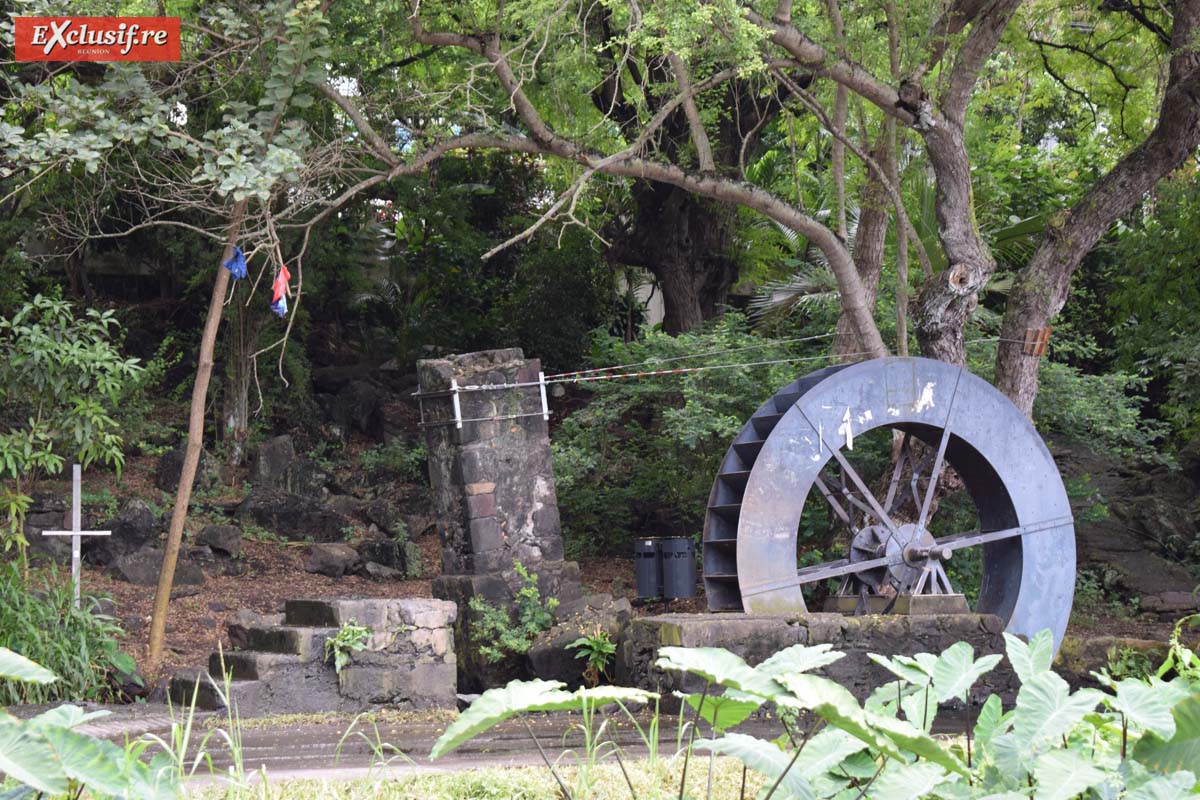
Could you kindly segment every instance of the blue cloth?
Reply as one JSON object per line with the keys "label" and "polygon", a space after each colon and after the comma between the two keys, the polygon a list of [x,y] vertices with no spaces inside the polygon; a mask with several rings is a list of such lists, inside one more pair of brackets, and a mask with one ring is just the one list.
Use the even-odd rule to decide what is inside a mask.
{"label": "blue cloth", "polygon": [[247,277],[247,269],[244,255],[240,247],[234,246],[231,257],[222,264],[229,271],[234,280],[243,279]]}
{"label": "blue cloth", "polygon": [[287,301],[286,297],[280,297],[279,299],[271,303],[270,307],[275,314],[281,318],[287,316]]}

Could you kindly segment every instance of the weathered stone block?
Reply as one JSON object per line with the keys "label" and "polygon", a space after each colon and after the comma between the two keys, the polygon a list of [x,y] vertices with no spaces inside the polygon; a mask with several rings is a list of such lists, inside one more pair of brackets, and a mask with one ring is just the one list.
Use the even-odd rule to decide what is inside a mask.
{"label": "weathered stone block", "polygon": [[475,554],[481,554],[486,552],[501,549],[504,545],[504,537],[499,520],[494,517],[475,518],[470,521],[470,534],[472,550]]}
{"label": "weathered stone block", "polygon": [[489,517],[494,517],[497,512],[497,504],[495,495],[491,493],[487,494],[472,495],[467,497],[467,515],[469,519]]}

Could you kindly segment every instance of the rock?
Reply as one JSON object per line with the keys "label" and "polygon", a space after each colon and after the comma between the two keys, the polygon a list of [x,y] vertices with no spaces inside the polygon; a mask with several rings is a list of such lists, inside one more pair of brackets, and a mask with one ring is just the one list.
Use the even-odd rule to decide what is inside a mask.
{"label": "rock", "polygon": [[366,539],[358,543],[357,550],[364,562],[372,562],[395,570],[402,571],[406,569],[405,549],[403,543],[389,538],[378,538],[374,539]]}
{"label": "rock", "polygon": [[70,537],[42,536],[42,530],[63,530],[69,528],[69,515],[62,511],[31,511],[26,514],[24,525],[24,534],[31,552],[45,555],[56,562],[66,564],[70,562],[71,554]]}
{"label": "rock", "polygon": [[382,401],[383,394],[382,390],[367,380],[360,379],[351,381],[338,392],[333,407],[332,421],[348,429],[352,428],[364,434],[369,434],[370,421]]}
{"label": "rock", "polygon": [[225,625],[232,649],[246,649],[250,648],[249,631],[253,628],[267,626],[275,626],[283,624],[283,613],[261,614],[251,609],[239,609]]}
{"label": "rock", "polygon": [[402,514],[401,517],[405,525],[407,531],[410,538],[415,539],[436,532],[436,518],[431,515],[425,514]]}
{"label": "rock", "polygon": [[351,495],[338,494],[332,495],[325,500],[326,504],[336,512],[350,518],[358,516],[363,503],[361,500]]}
{"label": "rock", "polygon": [[[145,548],[136,552],[121,556],[114,561],[109,569],[109,574],[116,579],[144,586],[156,586],[160,575],[163,553],[160,549]],[[204,584],[204,576],[199,567],[189,561],[179,561],[176,566],[174,586],[196,586]]]}
{"label": "rock", "polygon": [[327,543],[314,545],[311,549],[310,555],[304,566],[307,572],[322,574],[333,578],[337,578],[354,572],[359,566],[361,562],[358,552],[350,545],[342,543]]}
{"label": "rock", "polygon": [[1196,592],[1172,591],[1167,591],[1156,594],[1142,597],[1140,605],[1141,610],[1154,613],[1172,619],[1200,611],[1200,595]]}
{"label": "rock", "polygon": [[1056,672],[1062,675],[1073,688],[1099,686],[1090,674],[1122,661],[1126,667],[1138,666],[1152,673],[1164,660],[1168,653],[1168,645],[1162,641],[1106,636],[1090,636],[1083,638],[1066,635],[1053,665]]}
{"label": "rock", "polygon": [[206,545],[214,551],[226,556],[233,557],[241,555],[243,540],[243,533],[240,527],[233,525],[207,525],[197,535],[195,539],[196,544]]}
{"label": "rock", "polygon": [[301,540],[307,537],[319,542],[339,541],[345,538],[347,528],[352,525],[352,521],[326,505],[312,498],[275,491],[254,489],[237,508],[235,513],[239,520],[249,520],[290,540]]}
{"label": "rock", "polygon": [[419,413],[403,402],[392,402],[379,404],[370,416],[365,433],[376,441],[386,444],[399,437],[403,437],[416,430],[419,419]]}
{"label": "rock", "polygon": [[109,537],[85,537],[82,546],[83,554],[90,563],[105,566],[113,563],[119,558],[132,554],[156,542],[161,530],[161,524],[157,517],[142,500],[135,498],[124,503],[117,517],[101,525],[102,530],[106,529],[112,531]]}
{"label": "rock", "polygon": [[281,489],[285,488],[286,476],[289,468],[297,459],[292,437],[288,435],[275,437],[252,448],[249,461],[249,481],[256,488]]}
{"label": "rock", "polygon": [[374,562],[367,562],[362,570],[370,577],[377,580],[402,580],[403,574],[400,570]]}
{"label": "rock", "polygon": [[391,503],[383,498],[378,498],[363,506],[360,511],[363,518],[376,525],[389,536],[397,538],[404,538],[408,533],[408,529],[402,517]]}
{"label": "rock", "polygon": [[583,684],[582,674],[585,667],[585,660],[576,656],[577,652],[566,647],[581,636],[594,634],[598,630],[604,631],[613,643],[617,642],[623,628],[632,616],[632,606],[626,598],[615,599],[610,595],[598,594],[586,596],[560,606],[554,627],[536,637],[526,656],[533,674],[539,678],[562,681],[572,688],[577,688]]}
{"label": "rock", "polygon": [[[159,460],[155,480],[156,487],[165,492],[172,493],[177,491],[186,450],[185,446],[164,453]],[[205,489],[215,486],[218,481],[218,476],[205,451],[202,450],[197,470],[194,488]]]}
{"label": "rock", "polygon": [[329,494],[327,484],[333,479],[330,475],[311,460],[298,458],[286,467],[283,478],[283,486],[290,493],[311,497],[322,498]]}

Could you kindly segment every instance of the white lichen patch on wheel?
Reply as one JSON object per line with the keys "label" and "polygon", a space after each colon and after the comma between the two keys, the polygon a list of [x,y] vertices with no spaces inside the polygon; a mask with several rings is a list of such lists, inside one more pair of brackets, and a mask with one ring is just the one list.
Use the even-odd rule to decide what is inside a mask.
{"label": "white lichen patch on wheel", "polygon": [[923,388],[914,410],[919,413],[935,406],[933,392],[936,382],[927,382]]}

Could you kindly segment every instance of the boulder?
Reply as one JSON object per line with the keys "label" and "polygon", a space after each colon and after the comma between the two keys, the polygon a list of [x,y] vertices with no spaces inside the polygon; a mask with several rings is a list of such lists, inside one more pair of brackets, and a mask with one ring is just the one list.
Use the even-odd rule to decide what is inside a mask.
{"label": "boulder", "polygon": [[382,401],[383,391],[370,381],[360,379],[351,381],[338,392],[332,407],[332,421],[348,430],[352,428],[368,435],[372,418]]}
{"label": "boulder", "polygon": [[400,570],[374,562],[367,562],[363,570],[368,576],[376,580],[402,580],[403,574]]}
{"label": "boulder", "polygon": [[107,537],[85,537],[82,546],[83,554],[90,563],[104,566],[114,563],[117,559],[134,553],[156,542],[162,528],[160,520],[142,500],[133,497],[123,505],[117,517],[100,525],[101,530],[111,530],[111,535]]}
{"label": "boulder", "polygon": [[364,539],[357,545],[357,550],[363,561],[371,562],[397,570],[402,571],[406,570],[405,548],[403,543],[393,539],[379,537],[381,538]]}
{"label": "boulder", "polygon": [[[108,570],[109,575],[116,579],[143,586],[156,586],[160,575],[163,556],[163,551],[159,549],[147,548],[116,558]],[[204,584],[204,577],[202,570],[196,565],[188,561],[177,562],[174,580],[174,586],[196,586]]]}
{"label": "boulder", "polygon": [[252,448],[250,452],[249,465],[249,481],[255,488],[281,489],[285,488],[287,472],[297,458],[292,438],[288,434],[275,437]]}
{"label": "boulder", "polygon": [[24,534],[31,552],[43,554],[60,563],[69,563],[71,554],[71,546],[69,537],[41,536],[43,530],[64,530],[70,527],[70,519],[65,501],[60,497],[46,493],[36,492],[33,496],[33,501],[24,519]]}
{"label": "boulder", "polygon": [[196,544],[207,546],[217,553],[234,558],[242,553],[243,533],[240,527],[233,525],[209,525],[202,528],[195,538]]}
{"label": "boulder", "polygon": [[409,531],[402,516],[391,502],[383,498],[378,498],[361,507],[360,514],[366,521],[373,523],[389,536],[397,538],[405,538]]}
{"label": "boulder", "polygon": [[583,671],[586,665],[585,659],[577,656],[578,651],[566,647],[581,636],[594,634],[598,629],[606,632],[613,643],[617,642],[622,629],[632,616],[632,606],[626,598],[614,599],[610,594],[589,595],[563,605],[558,609],[554,627],[536,637],[526,656],[532,673],[537,677],[549,680],[559,680],[576,689],[583,684]]}
{"label": "boulder", "polygon": [[358,569],[361,563],[358,552],[350,545],[343,543],[326,543],[314,545],[311,549],[309,557],[305,564],[305,571],[335,578],[352,573]]}
{"label": "boulder", "polygon": [[319,542],[339,541],[345,538],[346,529],[352,525],[352,521],[316,499],[277,491],[254,489],[237,508],[235,514],[239,520],[248,520],[290,540],[301,540],[307,537]]}
{"label": "boulder", "polygon": [[404,402],[390,402],[379,404],[374,410],[367,423],[366,434],[376,441],[386,444],[398,437],[405,436],[418,429],[419,413]]}
{"label": "boulder", "polygon": [[436,518],[428,514],[404,514],[400,516],[405,525],[409,537],[414,539],[436,532]]}
{"label": "boulder", "polygon": [[[172,493],[177,491],[185,455],[185,447],[180,447],[165,453],[160,458],[156,473],[155,482],[156,487],[162,491]],[[194,488],[203,489],[213,488],[218,482],[218,476],[205,451],[202,450],[195,480]]]}
{"label": "boulder", "polygon": [[326,485],[332,480],[331,476],[313,461],[302,458],[297,458],[286,467],[283,478],[283,488],[290,493],[318,498],[324,498],[330,495]]}

